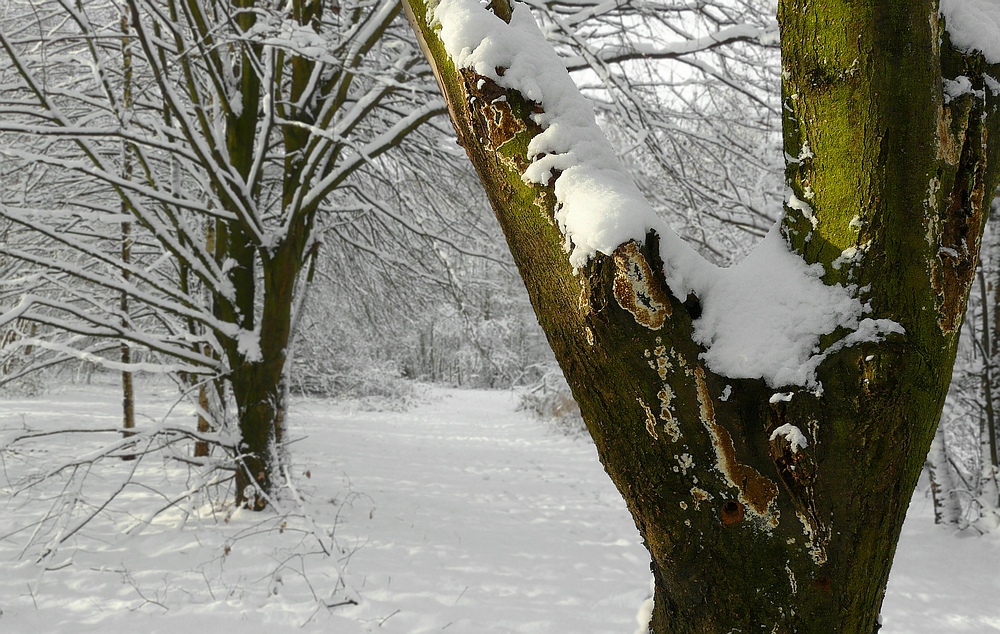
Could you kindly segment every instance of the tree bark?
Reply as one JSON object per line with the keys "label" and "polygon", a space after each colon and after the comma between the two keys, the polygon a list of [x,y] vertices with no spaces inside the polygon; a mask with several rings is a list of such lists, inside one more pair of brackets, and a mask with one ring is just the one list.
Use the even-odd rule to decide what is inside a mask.
{"label": "tree bark", "polygon": [[[231,275],[237,296],[233,314],[228,316],[246,331],[259,333],[259,357],[248,356],[235,341],[230,342],[231,381],[242,436],[236,480],[236,503],[255,510],[266,508],[266,497],[272,493],[281,462],[284,409],[284,374],[292,328],[292,316],[297,285],[313,235],[315,208],[305,211],[298,209],[296,198],[303,186],[302,167],[304,149],[311,138],[311,133],[297,126],[286,126],[281,129],[285,155],[282,199],[283,217],[289,218],[287,229],[276,244],[266,246],[255,243],[240,225],[226,224],[218,229],[218,240],[225,240],[226,255],[240,263]],[[255,143],[270,143],[267,132],[258,130],[258,114],[263,90],[273,90],[274,86],[263,86],[249,56],[244,52],[239,75],[243,100],[242,110],[227,117],[227,146],[234,166],[245,179],[252,169]],[[291,60],[290,103],[297,103],[313,77],[315,62],[295,55]],[[291,2],[292,18],[305,26],[319,19],[322,9],[321,3],[311,0]],[[252,10],[240,16],[240,29],[250,31],[255,21]],[[306,108],[289,113],[289,117],[313,124]],[[257,0],[233,0],[240,8],[252,8]],[[261,59],[260,50],[255,50],[252,58]],[[262,279],[255,279],[258,270]]]}
{"label": "tree bark", "polygon": [[[123,368],[121,374],[123,417],[123,437],[127,438],[134,435],[135,422],[135,406],[133,374],[130,368],[132,362],[131,345],[123,340],[120,344],[120,360]],[[132,53],[130,40],[131,32],[129,21],[130,13],[122,6],[120,22],[122,34],[121,41],[123,80],[122,109],[124,118],[123,127],[127,126],[132,115],[133,104],[132,83]],[[123,264],[130,265],[132,258],[132,222],[126,221],[120,224],[120,256]],[[122,175],[125,180],[131,180],[133,176],[133,150],[129,143],[122,141]],[[119,307],[123,327],[128,327],[129,303],[129,293],[122,290],[119,300]],[[131,210],[124,199],[121,204],[121,211],[123,216],[130,214]],[[132,460],[136,458],[136,454],[128,452],[122,455],[123,460]],[[129,270],[125,268],[122,277],[127,284],[131,278]]]}
{"label": "tree bark", "polygon": [[953,525],[959,523],[961,516],[961,506],[957,494],[954,475],[948,457],[948,451],[943,431],[943,427],[939,426],[932,441],[927,460],[928,473],[934,510],[935,524]]}
{"label": "tree bark", "polygon": [[[541,324],[572,389],[605,468],[623,496],[650,553],[655,584],[651,631],[658,633],[785,632],[875,632],[890,565],[907,506],[936,427],[950,379],[957,336],[977,258],[988,198],[997,182],[996,94],[958,96],[946,104],[942,94],[942,66],[952,78],[964,73],[983,90],[983,60],[940,50],[937,2],[812,2],[784,0],[779,10],[784,72],[784,137],[789,187],[812,211],[788,208],[781,232],[807,262],[825,266],[825,282],[857,284],[875,317],[896,320],[907,334],[840,349],[818,366],[822,395],[789,386],[792,400],[772,402],[775,391],[760,380],[733,379],[713,373],[698,356],[704,350],[692,341],[692,322],[701,314],[696,297],[676,297],[665,282],[656,234],[595,257],[575,276],[563,249],[564,239],[553,221],[553,189],[522,182],[527,142],[540,131],[529,115],[539,106],[467,69],[456,69],[428,20],[422,0],[408,0],[408,15],[437,74],[459,137],[484,183]],[[808,447],[797,451],[773,429],[792,423],[808,437]],[[852,246],[862,255],[839,269],[833,262]]]}

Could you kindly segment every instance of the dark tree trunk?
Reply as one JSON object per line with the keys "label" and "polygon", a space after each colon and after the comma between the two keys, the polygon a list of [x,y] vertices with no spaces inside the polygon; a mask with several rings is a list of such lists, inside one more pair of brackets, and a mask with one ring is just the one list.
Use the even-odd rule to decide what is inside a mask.
{"label": "dark tree trunk", "polygon": [[295,249],[294,241],[285,241],[263,264],[263,291],[264,303],[260,319],[260,354],[258,359],[245,360],[231,376],[242,436],[241,465],[237,472],[237,503],[259,510],[267,504],[261,495],[250,498],[254,484],[265,494],[272,493],[281,461],[281,445],[284,421],[284,371],[291,331],[291,315],[295,285],[301,264],[300,252]]}
{"label": "dark tree trunk", "polygon": [[[655,592],[651,630],[656,633],[791,632],[875,633],[891,561],[907,506],[936,427],[950,379],[958,331],[975,267],[988,198],[997,181],[995,95],[985,89],[986,102],[968,95],[943,103],[942,76],[968,75],[977,89],[983,89],[983,62],[937,49],[940,34],[936,1],[782,2],[779,16],[782,31],[785,153],[797,158],[808,141],[813,157],[788,164],[787,181],[800,200],[810,200],[816,226],[799,211],[788,208],[782,231],[807,262],[825,266],[827,283],[842,282],[849,271],[876,316],[901,323],[907,334],[845,348],[827,357],[818,370],[823,395],[792,387],[793,399],[771,403],[775,391],[760,380],[736,380],[715,374],[698,358],[703,349],[692,341],[693,303],[674,296],[665,282],[655,233],[593,259],[574,276],[553,218],[552,188],[522,183],[526,141],[540,130],[529,118],[531,109],[516,91],[502,89],[469,70],[456,69],[427,20],[422,0],[407,0],[411,21],[437,74],[460,139],[483,180],[541,324],[579,404],[604,465],[628,505],[652,558]],[[809,447],[796,451],[773,429],[792,423],[807,436]],[[856,264],[841,271],[831,265],[845,249],[871,243]],[[638,307],[640,284],[647,308]]]}
{"label": "dark tree trunk", "polygon": [[[134,435],[135,421],[135,407],[133,374],[130,368],[132,362],[131,347],[129,343],[123,340],[120,345],[120,359],[123,369],[121,374],[123,417],[123,436],[127,438]],[[121,13],[120,25],[122,33],[121,43],[123,72],[123,86],[122,105],[125,116],[131,117],[133,105],[132,82],[132,53],[129,39],[131,32],[129,21],[129,12],[123,7]],[[123,264],[130,265],[132,258],[132,223],[127,221],[120,224],[120,256]],[[133,176],[133,149],[128,143],[122,142],[122,175],[125,180],[131,180]],[[119,305],[123,327],[128,327],[129,303],[129,295],[127,291],[121,291]],[[122,200],[121,209],[123,215],[129,214],[131,210],[127,202]],[[123,279],[127,284],[132,277],[127,268],[123,272]],[[131,460],[136,457],[134,453],[128,452],[121,457],[125,460]]]}

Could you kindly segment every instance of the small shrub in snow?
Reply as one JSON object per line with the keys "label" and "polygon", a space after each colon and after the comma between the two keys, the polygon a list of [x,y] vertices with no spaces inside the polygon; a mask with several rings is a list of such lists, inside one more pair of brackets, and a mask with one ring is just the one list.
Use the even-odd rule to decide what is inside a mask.
{"label": "small shrub in snow", "polygon": [[555,430],[567,436],[575,438],[588,438],[589,433],[583,420],[578,406],[561,372],[557,369],[546,372],[535,384],[518,389],[519,402],[518,409],[529,412],[539,419],[551,424]]}

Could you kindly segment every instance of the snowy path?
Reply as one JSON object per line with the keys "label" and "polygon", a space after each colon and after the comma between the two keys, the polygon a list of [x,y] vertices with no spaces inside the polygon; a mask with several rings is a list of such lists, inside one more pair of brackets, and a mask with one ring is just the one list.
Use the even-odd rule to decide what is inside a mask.
{"label": "snowy path", "polygon": [[[341,553],[331,558],[316,553],[315,542],[296,519],[283,528],[273,517],[238,513],[225,523],[183,521],[180,512],[164,517],[140,535],[121,539],[116,531],[157,498],[144,489],[129,488],[128,508],[115,510],[114,522],[88,526],[44,573],[30,561],[18,560],[28,534],[25,530],[52,499],[24,492],[11,500],[6,477],[0,480],[0,632],[14,634],[101,632],[211,633],[236,627],[244,634],[304,631],[342,634],[452,632],[460,633],[633,634],[636,610],[648,590],[647,562],[635,529],[589,443],[568,439],[517,412],[510,393],[433,389],[427,402],[405,413],[352,411],[347,404],[302,400],[293,405],[290,431],[297,483],[318,526],[332,529]],[[924,499],[917,494],[903,536],[885,604],[883,634],[1000,633],[1000,537],[954,537],[932,526]],[[83,424],[114,424],[116,396],[109,388],[74,389],[40,400],[0,401],[0,429],[55,425],[69,417]],[[11,480],[55,455],[84,451],[86,443],[51,443],[32,454],[4,455],[4,472]],[[185,485],[185,471],[149,460],[140,475],[164,491]],[[124,463],[113,463],[91,475],[88,501],[113,487]],[[148,390],[140,407],[154,419],[166,415],[168,390]],[[317,609],[318,601],[336,603],[350,596],[360,604]],[[345,592],[336,580],[340,565],[352,590]],[[189,416],[178,408],[171,416]]]}
{"label": "snowy path", "polygon": [[[350,570],[369,573],[361,592],[366,601],[358,612],[374,616],[400,611],[383,623],[379,631],[400,633],[448,631],[465,632],[630,632],[634,629],[636,609],[648,591],[648,561],[635,529],[610,481],[602,472],[592,445],[549,433],[545,427],[512,413],[514,403],[509,393],[453,391],[442,401],[416,408],[404,417],[381,414],[335,415],[330,423],[334,446],[352,447],[331,462],[350,477],[353,489],[371,497],[372,520],[369,527],[347,522],[346,531],[371,530],[371,540],[350,559]],[[320,419],[323,406],[311,404],[299,408],[305,419]],[[313,477],[330,469],[315,465]]]}

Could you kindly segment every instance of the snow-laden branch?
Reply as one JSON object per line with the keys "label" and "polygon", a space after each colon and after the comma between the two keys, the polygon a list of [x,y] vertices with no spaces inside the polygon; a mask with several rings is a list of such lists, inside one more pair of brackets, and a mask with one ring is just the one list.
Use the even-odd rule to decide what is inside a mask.
{"label": "snow-laden branch", "polygon": [[[154,213],[144,213],[146,207],[140,197],[136,196],[134,184],[119,176],[118,171],[87,138],[76,135],[73,139],[74,144],[79,148],[90,165],[86,165],[81,161],[64,161],[46,158],[46,161],[89,174],[109,183],[136,214],[156,234],[163,245],[189,264],[194,272],[206,283],[213,284],[222,277],[211,258],[205,258],[203,253],[193,253],[173,235]],[[52,96],[28,65],[21,58],[4,32],[0,29],[0,44],[7,52],[20,77],[38,101],[38,105],[50,115],[55,123],[61,127],[74,128],[78,125],[56,103]],[[160,193],[146,188],[142,193],[155,199],[160,197]]]}
{"label": "snow-laden branch", "polygon": [[[104,163],[96,166],[77,160],[68,159],[28,150],[4,149],[0,153],[27,163],[45,164],[81,173],[119,189],[171,208],[192,211],[212,217],[228,220],[235,219],[234,215],[223,210],[213,208],[198,202],[175,196],[159,188],[146,186],[142,180],[126,178],[115,171],[106,171]],[[62,129],[54,131],[23,126],[0,126],[0,131],[24,132],[56,138],[63,137],[73,140],[88,137],[105,137],[105,135],[84,128],[78,131]],[[145,204],[138,204],[135,213],[142,221],[152,213]]]}
{"label": "snow-laden branch", "polygon": [[[223,152],[226,142],[217,125],[208,117],[206,107],[212,100],[203,98],[191,67],[190,54],[194,52],[179,30],[175,30],[176,47],[182,52],[181,65],[185,70],[186,91],[183,95],[179,94],[169,80],[169,72],[157,59],[157,50],[154,37],[142,20],[136,20],[133,27],[164,99],[178,126],[199,162],[203,166],[218,196],[229,203],[226,207],[234,211],[246,231],[252,235],[257,243],[264,243],[266,231],[250,191],[250,184],[244,180]],[[221,84],[221,79],[213,77],[216,90],[213,95],[217,97],[230,94],[229,88]],[[191,120],[188,99],[192,102],[197,122]],[[138,13],[138,6],[134,0],[129,0],[134,11]],[[203,67],[211,70],[216,65],[208,64]]]}
{"label": "snow-laden branch", "polygon": [[[145,274],[143,270],[132,267],[127,268],[81,243],[73,244],[66,240],[60,240],[75,247],[79,245],[80,251],[128,271],[136,273],[139,278],[165,293],[167,297],[160,297],[128,281],[121,277],[102,275],[56,258],[40,256],[28,251],[0,246],[0,253],[4,253],[23,261],[32,263],[48,269],[59,271],[84,281],[128,295],[147,305],[193,320],[221,333],[232,335],[239,331],[237,325],[219,320],[207,310],[200,308],[198,303],[176,291],[172,292]],[[0,323],[6,323],[10,318],[0,316]],[[55,234],[43,226],[46,234]]]}
{"label": "snow-laden branch", "polygon": [[491,261],[504,266],[508,265],[508,261],[483,252],[470,250],[449,237],[425,230],[380,200],[370,195],[363,190],[355,188],[354,195],[366,205],[364,211],[371,210],[387,217],[393,222],[405,227],[411,234],[422,237],[432,243],[446,245],[456,252],[471,257]]}
{"label": "snow-laden branch", "polygon": [[398,144],[400,140],[427,120],[445,111],[445,106],[442,100],[436,99],[417,108],[396,122],[388,129],[365,144],[352,156],[346,159],[329,174],[315,183],[302,197],[301,208],[309,208],[318,205],[328,193],[360,167]]}
{"label": "snow-laden branch", "polygon": [[[638,59],[681,59],[696,53],[712,50],[719,47],[730,45],[736,42],[745,42],[761,44],[773,42],[775,32],[752,25],[738,25],[726,28],[706,36],[662,45],[650,42],[632,42],[619,46],[604,46],[593,52],[594,58],[604,64],[615,64]],[[568,70],[575,71],[589,68],[594,61],[579,56],[565,58],[563,63]]]}
{"label": "snow-laden branch", "polygon": [[[122,325],[115,319],[102,320],[70,303],[36,295],[28,295],[16,306],[0,315],[0,324],[8,323],[16,319],[23,319],[50,326],[61,331],[88,337],[113,338],[138,344],[189,364],[148,364],[142,363],[120,364],[64,343],[52,342],[38,337],[21,339],[18,345],[23,346],[29,345],[54,351],[116,370],[138,370],[160,372],[185,372],[199,374],[218,372],[219,360],[200,353],[187,341],[172,342]],[[68,314],[74,319],[61,319],[46,313],[36,312],[36,308],[47,308]]]}

